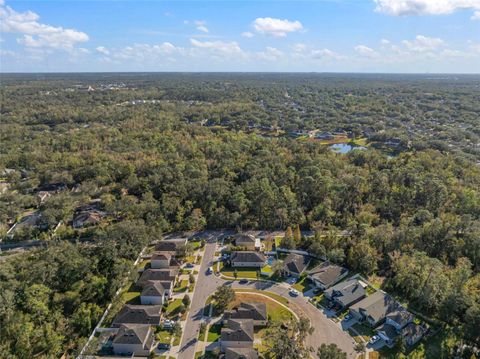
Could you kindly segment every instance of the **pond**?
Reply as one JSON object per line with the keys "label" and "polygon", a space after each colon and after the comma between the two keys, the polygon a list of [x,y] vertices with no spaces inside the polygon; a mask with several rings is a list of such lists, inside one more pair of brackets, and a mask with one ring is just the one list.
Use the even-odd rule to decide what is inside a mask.
{"label": "pond", "polygon": [[331,149],[335,152],[338,153],[344,154],[349,152],[353,150],[366,150],[366,147],[354,145],[346,143],[337,143],[339,144],[334,144],[328,147]]}

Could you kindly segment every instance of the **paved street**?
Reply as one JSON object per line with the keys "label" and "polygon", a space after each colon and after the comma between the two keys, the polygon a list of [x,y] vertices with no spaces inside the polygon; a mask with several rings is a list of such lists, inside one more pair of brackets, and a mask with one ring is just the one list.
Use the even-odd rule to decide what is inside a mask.
{"label": "paved street", "polygon": [[307,345],[315,349],[323,343],[334,343],[347,353],[349,358],[354,358],[358,355],[354,350],[355,343],[352,337],[346,332],[341,329],[339,325],[326,317],[323,313],[308,302],[308,298],[301,296],[293,297],[288,294],[289,286],[284,283],[275,283],[250,281],[250,283],[241,285],[237,282],[219,278],[213,275],[206,275],[207,268],[212,265],[213,260],[216,247],[216,241],[212,240],[221,235],[221,233],[210,233],[212,241],[206,244],[204,253],[191,305],[177,357],[181,359],[193,359],[196,351],[198,334],[202,320],[204,306],[207,299],[220,285],[228,284],[235,288],[245,288],[269,291],[285,297],[289,300],[289,307],[297,314],[308,318],[315,329],[312,335],[307,338]]}
{"label": "paved street", "polygon": [[206,300],[215,291],[218,286],[222,285],[224,281],[212,275],[206,275],[206,270],[212,263],[216,247],[216,242],[206,244],[204,253],[191,305],[178,354],[178,358],[183,359],[190,359],[194,358],[196,344],[199,330],[203,315],[203,311]]}

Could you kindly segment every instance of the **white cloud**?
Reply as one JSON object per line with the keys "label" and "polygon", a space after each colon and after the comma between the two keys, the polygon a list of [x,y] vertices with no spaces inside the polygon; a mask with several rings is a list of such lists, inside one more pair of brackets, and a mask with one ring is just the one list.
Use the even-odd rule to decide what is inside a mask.
{"label": "white cloud", "polygon": [[110,53],[108,49],[106,47],[102,46],[98,46],[97,48],[96,46],[96,51],[104,55],[109,55]]}
{"label": "white cloud", "polygon": [[[178,47],[169,42],[163,42],[163,43],[154,45],[146,44],[139,44],[139,43],[128,46],[116,51],[112,50],[109,50],[111,57],[117,60],[135,60],[147,62],[168,60],[171,56],[178,55],[183,55],[187,54],[187,50],[181,47]],[[109,57],[104,57],[104,60],[109,60]]]}
{"label": "white cloud", "polygon": [[254,34],[251,32],[250,32],[246,31],[248,32],[243,32],[241,35],[241,36],[246,38],[250,38],[254,37]]}
{"label": "white cloud", "polygon": [[303,25],[298,21],[290,21],[286,19],[279,19],[267,17],[265,18],[258,18],[253,22],[253,26],[256,31],[261,34],[273,36],[278,37],[285,37],[289,33],[293,32],[297,32],[303,30]]}
{"label": "white cloud", "polygon": [[378,57],[379,54],[374,50],[371,48],[364,45],[358,45],[354,47],[355,51],[362,56],[370,58],[373,58]]}
{"label": "white cloud", "polygon": [[17,42],[29,48],[49,48],[67,50],[72,50],[77,43],[85,42],[90,39],[86,33],[72,29],[66,29],[62,27],[56,27],[38,22],[40,18],[39,15],[31,11],[22,12],[18,12],[7,6],[2,1],[0,4],[0,30],[4,32],[21,34],[23,37],[17,38]]}
{"label": "white cloud", "polygon": [[192,38],[190,41],[191,45],[197,48],[210,50],[220,54],[228,55],[239,54],[244,54],[238,43],[234,41],[230,42],[216,41],[200,41]]}
{"label": "white cloud", "polygon": [[283,55],[283,52],[273,47],[266,47],[264,51],[256,53],[256,55],[259,59],[263,60],[272,61],[276,61],[280,59]]}
{"label": "white cloud", "polygon": [[206,25],[206,22],[202,20],[195,20],[194,23],[196,25],[196,29],[202,32],[207,33],[209,32],[209,30]]}
{"label": "white cloud", "polygon": [[390,43],[391,42],[387,39],[381,39],[381,44],[384,45],[389,45]]}
{"label": "white cloud", "polygon": [[480,0],[374,0],[376,4],[376,11],[396,16],[411,15],[441,15],[450,14],[458,10],[467,9],[480,10]]}
{"label": "white cloud", "polygon": [[302,43],[296,43],[292,45],[291,46],[292,50],[297,53],[304,52],[307,50],[307,45]]}
{"label": "white cloud", "polygon": [[426,52],[435,50],[445,45],[444,41],[439,38],[434,38],[421,35],[417,35],[414,41],[403,40],[402,43],[408,50],[415,52]]}
{"label": "white cloud", "polygon": [[342,60],[346,59],[346,57],[326,48],[323,49],[313,50],[311,54],[313,58],[318,59],[329,59]]}
{"label": "white cloud", "polygon": [[471,18],[471,20],[480,20],[480,11],[475,11]]}

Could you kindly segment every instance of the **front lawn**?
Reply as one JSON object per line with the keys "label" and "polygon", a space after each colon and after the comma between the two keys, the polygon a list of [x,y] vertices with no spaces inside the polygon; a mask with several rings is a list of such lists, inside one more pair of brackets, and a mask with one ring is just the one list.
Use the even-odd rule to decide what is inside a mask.
{"label": "front lawn", "polygon": [[173,291],[176,292],[184,292],[188,289],[189,281],[185,279],[183,280],[182,280],[174,287]]}
{"label": "front lawn", "polygon": [[258,293],[238,292],[236,290],[236,297],[234,301],[230,303],[229,308],[231,309],[238,306],[242,303],[265,303],[267,308],[267,314],[270,320],[277,322],[283,322],[287,321],[293,317],[293,314],[287,309],[281,305],[274,301]]}
{"label": "front lawn", "polygon": [[215,342],[219,340],[221,335],[221,330],[222,326],[219,324],[215,324],[211,326],[210,326],[208,331],[207,338],[207,342]]}
{"label": "front lawn", "polygon": [[305,277],[300,280],[300,281],[293,285],[293,288],[297,290],[302,293],[303,293],[311,289],[311,284],[307,277]]}
{"label": "front lawn", "polygon": [[288,306],[289,302],[289,300],[277,294],[271,292],[265,291],[256,290],[252,289],[235,289],[235,292],[241,293],[244,292],[259,293],[267,296],[278,301],[287,306]]}
{"label": "front lawn", "polygon": [[166,330],[162,330],[156,333],[156,337],[159,343],[166,344],[170,344],[171,342],[172,336],[170,332]]}
{"label": "front lawn", "polygon": [[226,267],[221,264],[220,265],[220,273],[226,276],[231,277],[235,277],[235,268],[236,270],[237,278],[256,279],[257,279],[258,275],[257,273],[258,273],[259,268],[252,268],[248,267],[240,268]]}
{"label": "front lawn", "polygon": [[169,303],[167,307],[166,314],[168,316],[174,316],[176,315],[179,308],[182,304],[182,299],[175,299]]}
{"label": "front lawn", "polygon": [[130,304],[140,304],[140,295],[141,293],[137,291],[127,291],[122,294],[123,300],[125,303]]}

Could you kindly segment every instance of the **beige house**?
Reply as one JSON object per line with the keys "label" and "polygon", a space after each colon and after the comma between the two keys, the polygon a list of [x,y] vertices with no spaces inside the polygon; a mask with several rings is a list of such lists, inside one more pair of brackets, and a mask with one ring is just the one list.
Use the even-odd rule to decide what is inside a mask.
{"label": "beige house", "polygon": [[241,303],[239,307],[224,312],[224,316],[223,318],[224,322],[228,322],[228,320],[233,319],[237,320],[248,319],[252,319],[255,326],[263,326],[267,325],[268,318],[267,314],[266,303]]}
{"label": "beige house", "polygon": [[237,234],[233,237],[235,242],[235,246],[238,247],[243,247],[247,250],[251,250],[252,251],[256,250],[256,240],[254,236],[249,234],[243,234],[239,233],[241,234]]}
{"label": "beige house", "polygon": [[230,258],[230,262],[232,267],[250,267],[261,268],[266,265],[266,260],[265,256],[261,253],[254,251],[237,251],[233,252]]}
{"label": "beige house", "polygon": [[162,305],[169,300],[172,294],[172,282],[166,281],[151,281],[146,284],[143,289],[140,296],[141,304],[144,305]]}
{"label": "beige house", "polygon": [[222,328],[221,333],[221,340],[220,344],[223,351],[227,348],[252,348],[254,340],[254,323],[252,319],[244,319],[238,320],[232,319],[227,321],[226,327]]}

